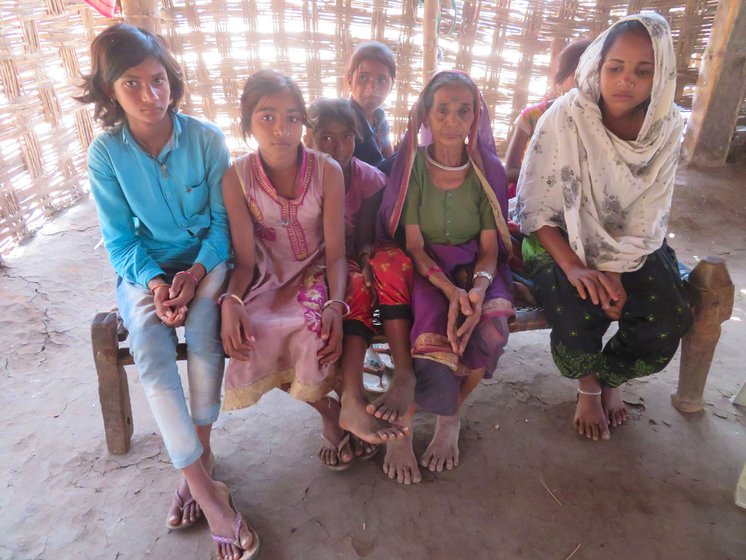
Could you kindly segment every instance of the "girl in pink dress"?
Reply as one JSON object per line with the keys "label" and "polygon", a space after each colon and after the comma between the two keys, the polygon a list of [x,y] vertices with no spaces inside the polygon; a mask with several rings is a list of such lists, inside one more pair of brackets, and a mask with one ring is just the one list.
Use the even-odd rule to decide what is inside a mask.
{"label": "girl in pink dress", "polygon": [[335,387],[335,363],[342,353],[342,318],[350,310],[344,301],[347,275],[344,244],[344,189],[342,172],[334,160],[325,154],[306,149],[301,143],[302,128],[307,121],[304,99],[298,87],[291,79],[271,70],[263,70],[247,79],[241,100],[243,134],[254,136],[259,150],[237,159],[224,176],[223,189],[235,255],[235,267],[231,273],[227,291],[220,299],[222,315],[221,334],[225,349],[231,359],[226,371],[224,409],[232,410],[251,406],[272,388],[279,387],[318,410],[322,417],[322,446],[318,454],[325,465],[334,469],[347,468],[352,460],[348,436],[339,426],[339,402],[326,395]]}

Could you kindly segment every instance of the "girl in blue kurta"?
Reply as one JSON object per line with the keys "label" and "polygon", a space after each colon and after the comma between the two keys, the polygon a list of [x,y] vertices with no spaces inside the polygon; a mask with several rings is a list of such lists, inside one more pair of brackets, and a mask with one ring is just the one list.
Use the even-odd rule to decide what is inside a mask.
{"label": "girl in blue kurta", "polygon": [[[222,132],[215,126],[175,112],[184,89],[178,65],[159,38],[127,24],[118,24],[102,32],[92,43],[92,72],[84,78],[84,92],[79,101],[94,104],[94,115],[107,128],[89,147],[88,161],[89,175],[105,245],[117,276],[116,293],[119,310],[130,335],[130,345],[148,401],[174,466],[185,474],[176,491],[166,523],[169,529],[183,529],[195,523],[203,512],[213,532],[221,558],[254,558],[259,540],[240,515],[231,508],[227,486],[211,479],[210,430],[219,413],[224,359],[215,300],[224,289],[229,248],[228,224],[221,191],[222,176],[230,161]],[[190,397],[188,410],[176,362],[176,327],[185,326]]]}

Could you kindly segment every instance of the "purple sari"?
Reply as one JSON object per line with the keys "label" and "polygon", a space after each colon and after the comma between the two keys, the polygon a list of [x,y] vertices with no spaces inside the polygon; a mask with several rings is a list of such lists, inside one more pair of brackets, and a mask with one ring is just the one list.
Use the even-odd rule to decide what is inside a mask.
{"label": "purple sari", "polygon": [[[442,292],[419,274],[414,275],[412,302],[414,321],[411,333],[412,354],[417,378],[416,402],[419,407],[440,415],[452,415],[456,413],[460,386],[469,375],[476,374],[491,378],[508,336],[507,320],[512,314],[512,281],[508,261],[511,244],[505,218],[507,211],[507,187],[506,174],[496,152],[488,111],[476,84],[472,82],[472,88],[478,100],[474,122],[468,137],[467,150],[481,185],[491,205],[497,226],[499,252],[495,279],[487,290],[480,322],[474,330],[463,356],[454,353],[447,338],[448,301]],[[400,148],[385,190],[377,224],[379,239],[400,239],[400,222],[417,148],[417,133],[421,130],[424,111],[418,107],[422,102],[421,96],[410,113],[408,129]],[[479,248],[477,238],[461,245],[428,244],[425,249],[454,284],[469,291],[473,274]],[[423,127],[423,136],[429,137],[429,131]]]}

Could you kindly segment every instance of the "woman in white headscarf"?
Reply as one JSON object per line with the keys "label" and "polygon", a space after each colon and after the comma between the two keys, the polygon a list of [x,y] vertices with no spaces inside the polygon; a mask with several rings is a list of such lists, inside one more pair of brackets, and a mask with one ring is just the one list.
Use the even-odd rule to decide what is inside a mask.
{"label": "woman in white headscarf", "polygon": [[[683,120],[673,101],[676,75],[675,57],[668,23],[658,14],[640,14],[623,18],[594,40],[581,59],[576,75],[576,87],[555,102],[539,122],[521,171],[516,212],[523,232],[529,235],[523,245],[524,261],[534,279],[537,293],[552,326],[551,345],[554,360],[563,375],[579,380],[575,430],[592,439],[610,439],[609,426],[619,426],[628,416],[618,387],[630,379],[661,371],[675,354],[681,337],[692,321],[674,253],[665,243]],[[602,337],[613,320],[619,321],[619,330],[604,347]]]}

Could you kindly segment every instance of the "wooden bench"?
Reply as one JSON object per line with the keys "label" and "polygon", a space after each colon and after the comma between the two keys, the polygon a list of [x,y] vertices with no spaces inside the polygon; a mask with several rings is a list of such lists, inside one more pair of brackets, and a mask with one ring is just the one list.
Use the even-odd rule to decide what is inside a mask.
{"label": "wooden bench", "polygon": [[[703,393],[715,349],[721,333],[721,324],[731,316],[734,299],[734,287],[723,259],[716,257],[707,257],[698,264],[685,281],[691,300],[694,317],[693,327],[682,339],[682,351],[677,392],[671,396],[673,404],[680,412],[691,413],[703,410]],[[91,324],[91,334],[93,354],[98,377],[99,395],[105,430],[107,447],[111,454],[126,454],[129,450],[133,427],[131,406],[127,376],[124,367],[135,364],[128,347],[122,344],[128,337],[117,311],[97,313]],[[511,333],[549,328],[546,318],[541,308],[519,307],[516,315],[509,323]],[[177,360],[185,360],[187,353],[185,343],[178,343],[177,348]]]}

